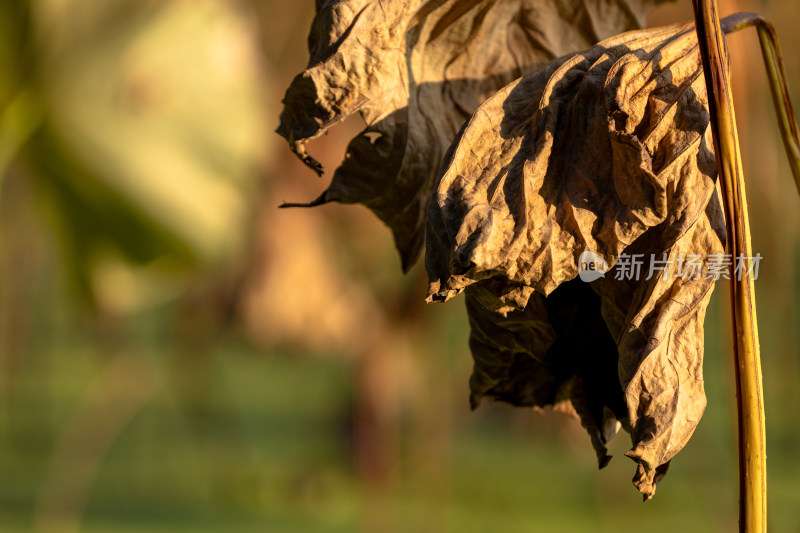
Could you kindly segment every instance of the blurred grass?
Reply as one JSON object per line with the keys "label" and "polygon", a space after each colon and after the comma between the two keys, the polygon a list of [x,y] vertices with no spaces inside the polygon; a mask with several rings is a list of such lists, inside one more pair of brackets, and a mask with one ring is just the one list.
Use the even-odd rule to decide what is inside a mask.
{"label": "blurred grass", "polygon": [[[210,358],[214,384],[199,397],[179,400],[169,386],[166,356],[159,348],[158,333],[167,316],[141,318],[146,340],[136,352],[161,386],[115,441],[90,492],[81,532],[167,531],[261,531],[318,532],[354,531],[360,523],[359,493],[352,466],[351,432],[353,375],[347,363],[336,359],[313,359],[252,349],[234,338],[221,341]],[[471,415],[467,409],[463,383],[453,387],[456,424],[452,441],[451,472],[444,497],[430,500],[428,486],[440,481],[413,467],[413,448],[426,447],[424,434],[400,454],[401,480],[388,491],[383,509],[396,531],[435,531],[427,525],[430,513],[442,513],[446,531],[469,533],[490,530],[513,532],[606,532],[635,529],[657,532],[732,531],[735,527],[736,476],[729,380],[722,379],[730,370],[719,354],[718,341],[711,334],[707,354],[709,408],[694,438],[676,460],[655,500],[643,505],[629,483],[633,463],[622,456],[626,438],[617,438],[613,448],[615,459],[606,470],[596,471],[590,447],[574,422],[493,405]],[[62,330],[62,336],[40,341],[18,379],[25,383],[0,425],[0,521],[3,531],[29,531],[38,491],[52,467],[53,444],[86,390],[100,374],[107,354],[81,337]],[[781,419],[774,416],[770,430],[771,527],[778,531],[797,531],[800,526],[800,490],[796,482],[800,474],[793,447],[783,441],[796,439],[797,430],[781,427]],[[718,292],[708,321],[718,321],[723,290]],[[187,412],[202,412],[199,424]]]}

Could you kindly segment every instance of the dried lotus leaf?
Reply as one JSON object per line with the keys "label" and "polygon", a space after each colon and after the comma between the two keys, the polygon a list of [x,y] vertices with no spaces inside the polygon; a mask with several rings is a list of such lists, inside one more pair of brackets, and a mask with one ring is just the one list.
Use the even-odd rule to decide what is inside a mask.
{"label": "dried lotus leaf", "polygon": [[392,231],[405,271],[412,266],[423,248],[426,207],[446,149],[462,124],[486,98],[515,79],[564,54],[585,48],[616,33],[643,26],[645,13],[659,0],[341,0],[316,3],[318,8],[309,36],[310,60],[307,68],[294,79],[286,94],[278,133],[287,139],[293,151],[310,167],[322,175],[321,165],[306,153],[305,143],[358,110],[368,126],[350,142],[344,162],[334,173],[331,185],[320,197],[305,206],[331,202],[360,203],[371,209]]}
{"label": "dried lotus leaf", "polygon": [[[555,62],[512,83],[483,104],[464,127],[450,151],[429,208],[426,265],[429,275],[429,301],[444,301],[465,290],[472,328],[471,345],[476,364],[471,383],[473,406],[484,396],[520,405],[557,406],[578,416],[589,434],[602,466],[607,459],[605,444],[619,422],[631,435],[633,445],[627,455],[638,463],[634,484],[649,499],[671,460],[690,438],[706,405],[702,379],[703,317],[715,282],[706,269],[697,276],[680,276],[679,267],[687,256],[706,266],[708,256],[724,251],[724,220],[715,186],[716,173],[705,89],[693,24],[682,24],[623,34]],[[590,251],[599,255],[611,268],[603,278],[588,284],[578,279],[580,254]],[[643,262],[639,276],[627,276],[621,257],[639,254]],[[665,261],[666,274],[649,272],[654,260]]]}

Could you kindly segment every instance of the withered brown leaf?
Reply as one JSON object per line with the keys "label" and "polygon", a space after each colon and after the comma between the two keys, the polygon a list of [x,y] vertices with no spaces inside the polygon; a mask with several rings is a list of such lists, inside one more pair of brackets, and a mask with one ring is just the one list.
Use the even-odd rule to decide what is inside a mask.
{"label": "withered brown leaf", "polygon": [[[705,90],[694,25],[689,23],[626,33],[552,63],[504,88],[484,103],[464,127],[449,154],[428,212],[426,267],[430,277],[429,300],[444,301],[464,290],[472,328],[470,343],[475,362],[471,385],[473,406],[484,396],[524,406],[554,406],[577,415],[590,435],[602,467],[608,459],[605,445],[619,423],[631,434],[633,445],[627,455],[638,463],[634,484],[649,499],[671,460],[690,438],[705,408],[702,372],[704,314],[714,283],[706,259],[724,251],[724,220],[715,186],[716,172]],[[580,254],[594,251],[612,267],[604,277],[590,284],[578,279]],[[631,258],[643,261],[639,277],[633,274]],[[689,271],[686,260],[703,266],[699,274]],[[666,275],[649,267],[667,267]]]}
{"label": "withered brown leaf", "polygon": [[487,97],[515,79],[564,54],[585,48],[606,37],[643,26],[646,11],[659,0],[319,0],[309,38],[310,60],[307,68],[296,77],[287,91],[278,132],[287,139],[293,151],[310,167],[322,175],[321,165],[306,153],[305,143],[358,110],[368,127],[350,142],[344,162],[335,172],[330,187],[318,198],[308,204],[286,204],[309,206],[330,202],[362,203],[391,228],[405,271],[412,266],[423,247],[425,211],[443,156],[461,125]]}

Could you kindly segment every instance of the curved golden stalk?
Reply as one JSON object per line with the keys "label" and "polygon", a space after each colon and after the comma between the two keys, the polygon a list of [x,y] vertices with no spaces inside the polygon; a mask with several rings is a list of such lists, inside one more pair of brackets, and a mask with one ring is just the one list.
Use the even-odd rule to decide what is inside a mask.
{"label": "curved golden stalk", "polygon": [[726,29],[726,33],[733,32],[749,27],[756,27],[768,78],[771,94],[789,163],[799,194],[800,192],[800,134],[789,92],[782,51],[776,30],[770,21],[757,14],[751,13],[740,13],[732,17],[727,17],[731,22]]}

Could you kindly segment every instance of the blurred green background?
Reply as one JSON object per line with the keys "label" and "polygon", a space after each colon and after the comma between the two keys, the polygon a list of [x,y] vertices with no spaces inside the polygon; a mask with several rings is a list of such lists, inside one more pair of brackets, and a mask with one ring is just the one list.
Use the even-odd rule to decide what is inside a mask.
{"label": "blurred green background", "polygon": [[[635,465],[623,456],[628,436],[620,435],[612,445],[613,462],[599,472],[587,437],[575,420],[495,404],[469,413],[466,386],[471,366],[466,315],[461,304],[425,306],[422,267],[403,277],[387,230],[361,207],[324,206],[313,210],[278,211],[279,202],[313,199],[327,184],[302,166],[274,133],[284,88],[307,61],[305,43],[314,3],[270,0],[2,0],[0,15],[0,531],[48,533],[105,532],[609,532],[728,532],[737,529],[736,437],[727,286],[718,284],[706,322],[706,414],[690,443],[676,459],[653,501],[643,504],[630,482]],[[730,38],[737,105],[751,205],[754,245],[764,258],[756,286],[765,374],[769,467],[769,518],[773,532],[800,531],[800,328],[800,211],[775,121],[753,30]],[[721,1],[723,12],[756,11],[774,20],[782,39],[795,102],[800,102],[799,3],[792,1]],[[331,170],[360,124],[353,118],[312,144],[311,151]],[[650,19],[654,25],[691,18],[690,1],[660,7]]]}

